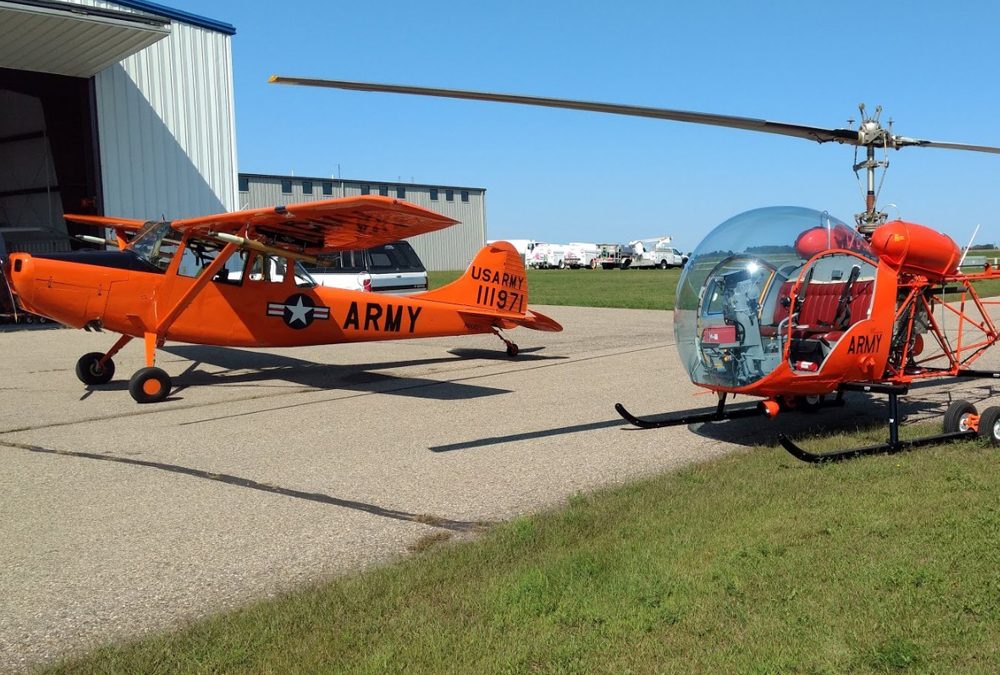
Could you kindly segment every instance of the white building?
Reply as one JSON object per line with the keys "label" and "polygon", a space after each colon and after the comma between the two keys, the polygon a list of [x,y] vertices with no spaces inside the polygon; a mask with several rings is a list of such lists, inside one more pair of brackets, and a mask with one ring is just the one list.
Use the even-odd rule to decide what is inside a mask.
{"label": "white building", "polygon": [[174,218],[228,211],[237,208],[235,119],[234,115],[231,37],[236,31],[231,25],[151,3],[134,0],[3,0],[0,4],[0,232],[35,228],[47,231],[54,246],[68,247],[63,213],[87,213],[139,218],[162,216]]}

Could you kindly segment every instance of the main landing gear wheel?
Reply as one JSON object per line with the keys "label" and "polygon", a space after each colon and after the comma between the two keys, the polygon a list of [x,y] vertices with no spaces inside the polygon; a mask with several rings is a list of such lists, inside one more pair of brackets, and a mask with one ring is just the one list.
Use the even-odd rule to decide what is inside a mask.
{"label": "main landing gear wheel", "polygon": [[978,432],[979,438],[984,439],[991,445],[996,446],[1000,446],[1000,407],[993,406],[988,408],[980,415]]}
{"label": "main landing gear wheel", "polygon": [[962,432],[970,430],[969,424],[970,418],[977,415],[977,410],[974,405],[967,401],[963,400],[958,400],[950,404],[943,418],[943,429],[945,433]]}
{"label": "main landing gear wheel", "polygon": [[85,384],[90,385],[95,385],[104,384],[108,382],[112,379],[115,372],[115,365],[112,359],[108,359],[102,367],[99,363],[104,356],[104,354],[97,352],[84,354],[78,361],[75,370],[78,379]]}
{"label": "main landing gear wheel", "polygon": [[171,379],[167,373],[158,367],[147,367],[137,371],[129,381],[129,391],[134,400],[140,403],[152,403],[164,400],[169,393],[172,385]]}

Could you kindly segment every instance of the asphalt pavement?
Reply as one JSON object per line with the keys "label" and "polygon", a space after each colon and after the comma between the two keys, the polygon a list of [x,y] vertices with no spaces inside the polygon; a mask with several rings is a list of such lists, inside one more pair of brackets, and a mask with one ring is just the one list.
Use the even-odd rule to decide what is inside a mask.
{"label": "asphalt pavement", "polygon": [[[142,346],[133,342],[117,358],[117,378],[107,385],[85,388],[72,372],[80,354],[108,349],[115,336],[64,329],[0,332],[0,458],[0,670],[20,669],[107,642],[177,625],[212,612],[402,556],[422,538],[444,531],[468,537],[489,523],[565,503],[568,496],[774,441],[778,430],[798,432],[851,426],[871,418],[873,407],[865,403],[820,413],[648,431],[630,428],[612,408],[621,401],[637,414],[648,415],[714,405],[714,399],[689,383],[674,350],[670,312],[544,306],[567,329],[558,335],[518,329],[508,334],[522,348],[516,360],[506,356],[503,343],[491,335],[259,351],[167,344],[156,363],[173,376],[176,389],[166,402],[141,406],[127,392],[127,377],[142,365]],[[939,416],[956,390],[938,386],[909,397],[902,408],[912,418]],[[962,384],[963,397],[999,405],[1000,383],[982,381]],[[983,363],[1000,368],[1000,354]]]}

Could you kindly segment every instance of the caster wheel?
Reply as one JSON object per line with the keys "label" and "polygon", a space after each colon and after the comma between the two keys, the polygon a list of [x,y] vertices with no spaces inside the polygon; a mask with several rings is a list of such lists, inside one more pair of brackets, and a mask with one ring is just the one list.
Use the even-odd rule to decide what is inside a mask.
{"label": "caster wheel", "polygon": [[519,349],[516,344],[510,343],[512,344],[508,344],[506,352],[508,356],[512,357],[516,357],[519,353]]}
{"label": "caster wheel", "polygon": [[969,430],[968,418],[977,414],[975,406],[967,401],[959,400],[950,404],[943,418],[943,429],[945,433],[950,433]]}
{"label": "caster wheel", "polygon": [[129,391],[134,400],[140,403],[150,403],[162,401],[166,398],[170,391],[172,384],[170,377],[162,369],[154,367],[149,367],[138,370],[131,378],[129,384]]}
{"label": "caster wheel", "polygon": [[1000,446],[1000,407],[993,406],[987,408],[980,416],[978,434],[979,438],[984,439],[992,446]]}
{"label": "caster wheel", "polygon": [[78,379],[85,384],[90,385],[95,385],[104,384],[108,382],[112,379],[115,372],[115,365],[112,359],[108,359],[102,368],[99,361],[103,358],[104,354],[97,352],[84,354],[78,361],[75,370]]}

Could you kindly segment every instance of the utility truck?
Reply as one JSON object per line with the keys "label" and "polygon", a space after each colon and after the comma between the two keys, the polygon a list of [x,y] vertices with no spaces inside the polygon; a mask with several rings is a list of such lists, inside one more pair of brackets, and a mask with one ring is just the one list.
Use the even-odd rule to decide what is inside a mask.
{"label": "utility truck", "polygon": [[657,267],[663,269],[668,269],[674,267],[682,267],[686,261],[686,257],[677,248],[670,246],[671,236],[629,241],[630,252],[622,255],[621,262],[622,269],[633,268],[650,268]]}

